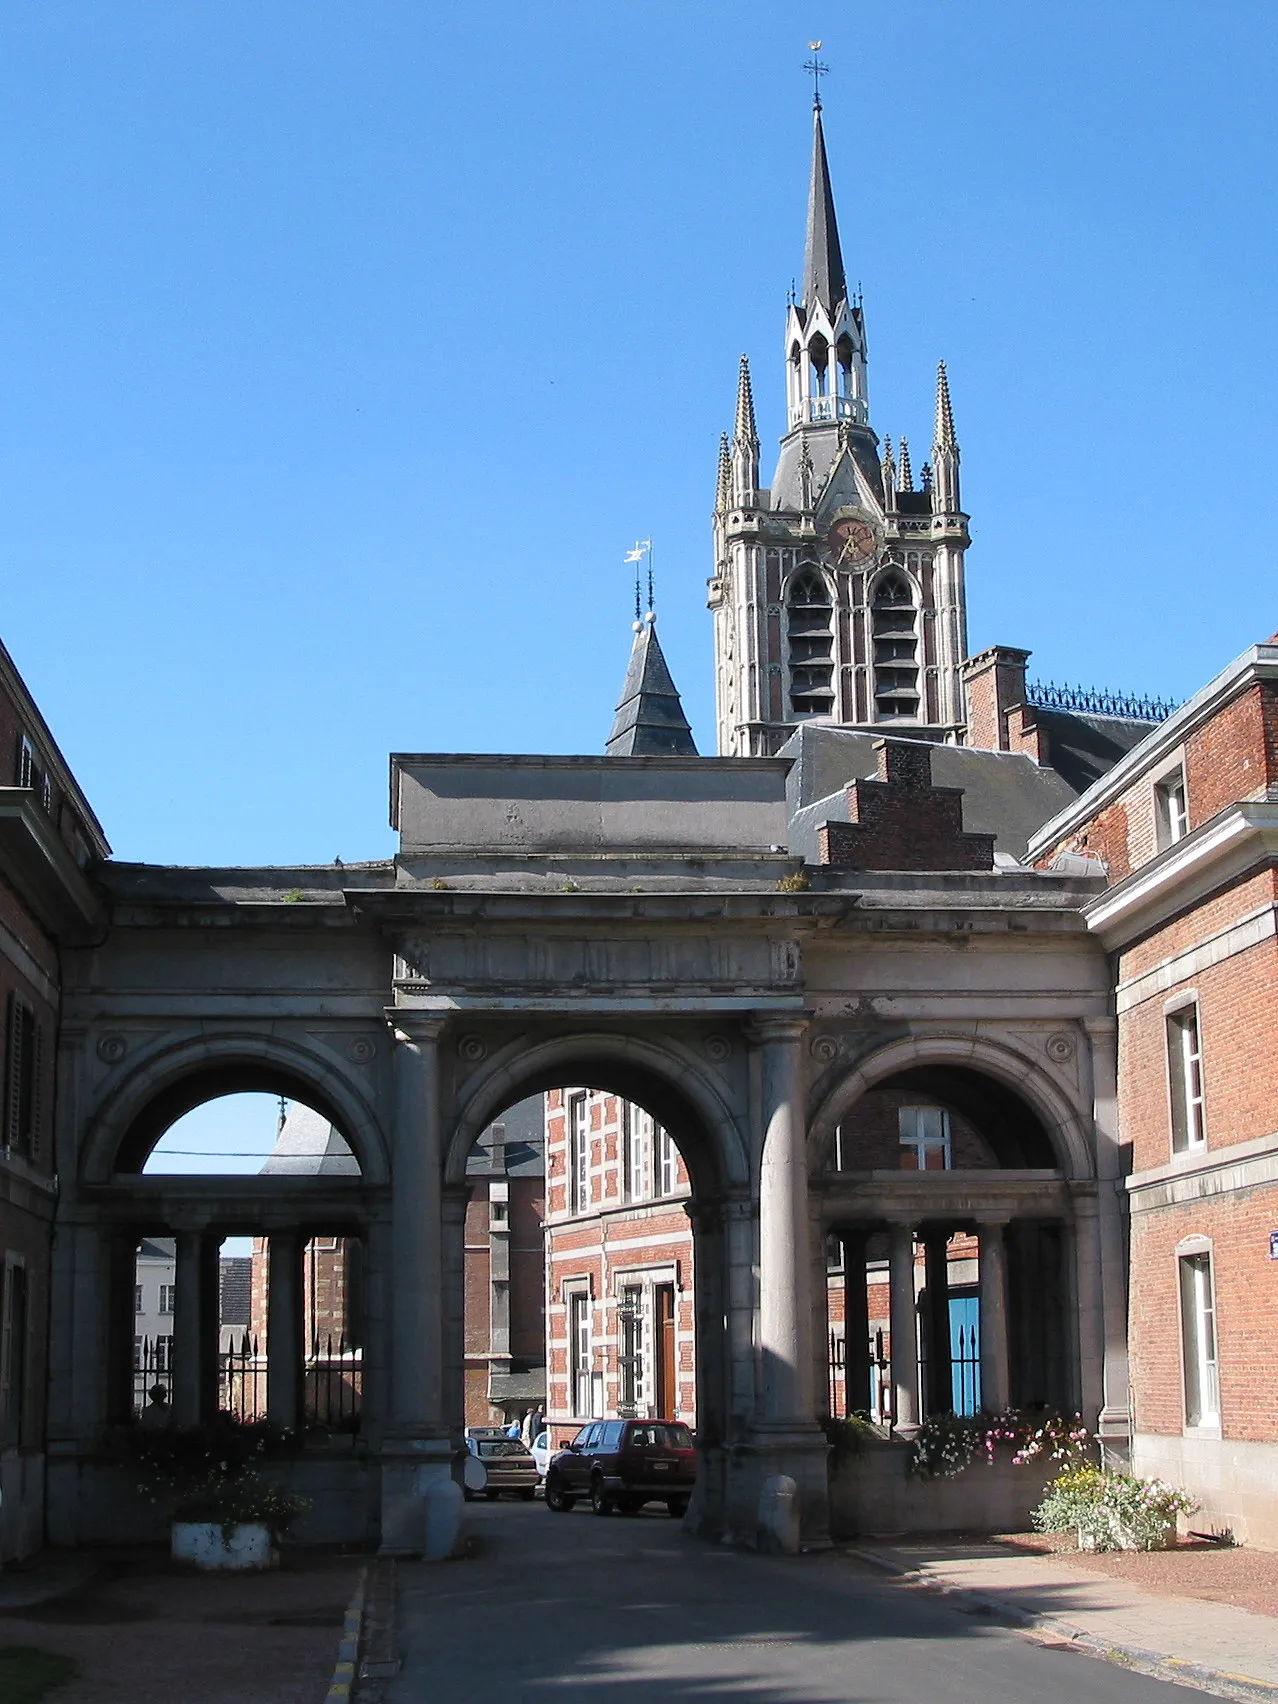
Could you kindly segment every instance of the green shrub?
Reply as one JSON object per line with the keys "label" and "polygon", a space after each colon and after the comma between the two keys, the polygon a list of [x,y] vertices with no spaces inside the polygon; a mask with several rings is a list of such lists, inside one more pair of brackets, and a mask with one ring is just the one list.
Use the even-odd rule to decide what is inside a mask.
{"label": "green shrub", "polygon": [[884,1433],[863,1414],[855,1414],[843,1418],[823,1417],[821,1424],[831,1451],[829,1463],[830,1476],[835,1476],[846,1463],[863,1455],[872,1441],[882,1441]]}
{"label": "green shrub", "polygon": [[1087,1466],[1073,1467],[1052,1481],[1042,1502],[1031,1515],[1036,1530],[1044,1532],[1078,1532],[1080,1543],[1100,1551],[1131,1549],[1149,1551],[1163,1546],[1169,1525],[1178,1514],[1194,1512],[1198,1505],[1187,1493],[1160,1480],[1148,1480]]}

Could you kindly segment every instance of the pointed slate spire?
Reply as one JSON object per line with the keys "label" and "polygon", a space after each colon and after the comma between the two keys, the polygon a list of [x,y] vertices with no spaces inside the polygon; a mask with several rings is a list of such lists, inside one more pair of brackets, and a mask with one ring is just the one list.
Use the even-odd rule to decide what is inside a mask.
{"label": "pointed slate spire", "polygon": [[636,623],[635,637],[627,672],[606,752],[607,756],[698,755],[678,694],[656,636],[655,619],[650,611],[647,619]]}
{"label": "pointed slate spire", "polygon": [[724,514],[730,506],[731,493],[732,463],[728,435],[723,433],[720,440],[715,505],[715,514]]}
{"label": "pointed slate spire", "polygon": [[907,439],[903,435],[900,441],[898,465],[899,471],[898,489],[905,491],[913,491],[914,487],[910,453]]}
{"label": "pointed slate spire", "polygon": [[814,135],[811,178],[809,194],[802,303],[808,310],[819,300],[832,317],[848,294],[837,226],[820,110],[818,105],[814,111]]}

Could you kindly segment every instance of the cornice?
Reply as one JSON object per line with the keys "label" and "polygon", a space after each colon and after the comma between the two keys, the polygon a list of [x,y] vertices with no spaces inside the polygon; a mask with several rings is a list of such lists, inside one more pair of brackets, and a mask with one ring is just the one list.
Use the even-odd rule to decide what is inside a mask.
{"label": "cornice", "polygon": [[1234,699],[1257,683],[1278,681],[1278,644],[1264,644],[1251,647],[1150,733],[1068,807],[1041,827],[1029,842],[1027,860],[1034,861],[1120,796],[1138,777],[1168,758],[1187,737]]}
{"label": "cornice", "polygon": [[1244,801],[1219,814],[1084,907],[1083,915],[1089,930],[1111,951],[1119,949],[1257,865],[1278,859],[1278,803]]}
{"label": "cornice", "polygon": [[98,896],[29,788],[0,787],[0,871],[25,903],[55,936],[96,924],[104,912]]}

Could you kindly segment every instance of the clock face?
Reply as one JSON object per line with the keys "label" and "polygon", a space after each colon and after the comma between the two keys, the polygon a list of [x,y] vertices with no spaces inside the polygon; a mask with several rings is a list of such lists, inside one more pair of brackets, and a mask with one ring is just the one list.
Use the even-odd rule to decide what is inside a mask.
{"label": "clock face", "polygon": [[846,567],[864,566],[875,558],[881,541],[877,530],[868,517],[860,514],[845,514],[834,522],[828,535],[828,545],[831,553],[839,564]]}

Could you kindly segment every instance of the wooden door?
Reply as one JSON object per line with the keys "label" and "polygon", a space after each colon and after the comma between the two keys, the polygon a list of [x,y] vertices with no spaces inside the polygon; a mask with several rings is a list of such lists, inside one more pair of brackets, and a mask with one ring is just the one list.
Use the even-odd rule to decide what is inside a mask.
{"label": "wooden door", "polygon": [[674,1290],[672,1283],[654,1286],[655,1407],[658,1418],[674,1418],[677,1402]]}

